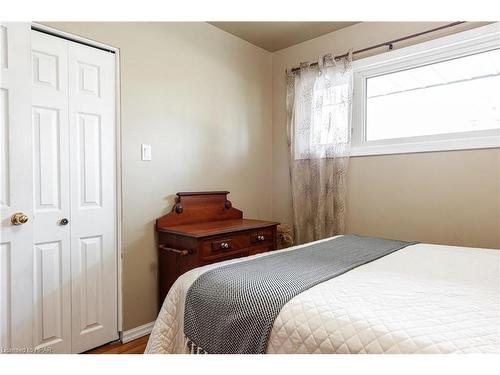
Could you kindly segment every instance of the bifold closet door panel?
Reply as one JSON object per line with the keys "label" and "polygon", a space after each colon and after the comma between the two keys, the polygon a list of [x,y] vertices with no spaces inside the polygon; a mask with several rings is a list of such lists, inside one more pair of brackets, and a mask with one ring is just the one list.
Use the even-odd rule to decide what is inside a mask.
{"label": "bifold closet door panel", "polygon": [[98,346],[118,338],[117,315],[117,268],[115,158],[115,54],[75,43],[69,41],[69,106],[71,178],[71,246],[72,292],[72,351],[76,353]]}
{"label": "bifold closet door panel", "polygon": [[34,343],[37,350],[47,347],[56,353],[68,353],[71,349],[71,305],[70,242],[70,226],[66,225],[64,219],[70,219],[70,185],[68,99],[68,41],[35,31],[31,31],[32,84],[32,124],[33,144],[34,236],[33,250],[34,254],[33,266],[34,292]]}
{"label": "bifold closet door panel", "polygon": [[[30,25],[26,23],[0,23],[0,190],[1,222],[0,245],[0,348],[7,352],[32,348],[33,344],[32,315],[33,305],[33,197],[31,99]],[[11,222],[11,216],[17,213],[25,214],[29,221],[15,226]]]}
{"label": "bifold closet door panel", "polygon": [[117,317],[117,267],[115,159],[115,65],[114,54],[82,45],[32,30],[30,23],[0,23],[0,165],[1,169],[0,192],[1,216],[0,261],[0,348],[12,351],[34,350],[58,353],[80,352],[101,345],[118,338]]}

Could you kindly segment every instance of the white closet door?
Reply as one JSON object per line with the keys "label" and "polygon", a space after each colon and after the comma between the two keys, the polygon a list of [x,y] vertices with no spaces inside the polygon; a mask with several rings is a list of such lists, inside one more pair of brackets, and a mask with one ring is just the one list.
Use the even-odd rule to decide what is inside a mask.
{"label": "white closet door", "polygon": [[116,236],[115,133],[114,102],[115,82],[115,56],[111,53],[68,41],[69,49],[69,102],[71,181],[71,261],[72,283],[72,351],[77,353],[103,344],[118,339],[117,314],[117,247]]}
{"label": "white closet door", "polygon": [[70,226],[65,222],[70,220],[70,170],[68,106],[68,44],[66,40],[50,36],[36,31],[32,31],[31,47],[32,63],[32,110],[34,205],[34,262],[33,267],[34,289],[34,343],[37,350],[48,346],[54,353],[67,353],[71,351],[71,284],[70,261]]}
{"label": "white closet door", "polygon": [[[0,169],[1,173],[0,188],[1,222],[0,247],[0,348],[8,349],[17,348],[31,348],[33,341],[32,327],[33,289],[32,267],[33,261],[33,215],[32,132],[30,103],[31,99],[30,66],[30,26],[26,23],[0,23]],[[16,226],[11,224],[11,216],[20,211],[28,217],[28,222]]]}
{"label": "white closet door", "polygon": [[[117,268],[115,160],[115,85],[114,54],[30,30],[28,23],[0,23],[0,193],[1,215],[0,260],[0,349],[31,348],[59,353],[81,352],[117,339]],[[29,219],[21,225],[11,225],[11,217],[20,212]]]}

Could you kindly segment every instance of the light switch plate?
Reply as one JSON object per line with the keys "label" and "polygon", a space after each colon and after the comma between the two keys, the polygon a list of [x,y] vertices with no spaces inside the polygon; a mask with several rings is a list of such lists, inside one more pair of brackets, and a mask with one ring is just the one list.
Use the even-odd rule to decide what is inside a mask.
{"label": "light switch plate", "polygon": [[143,161],[151,161],[151,151],[152,153],[151,145],[149,144],[141,144],[141,157]]}

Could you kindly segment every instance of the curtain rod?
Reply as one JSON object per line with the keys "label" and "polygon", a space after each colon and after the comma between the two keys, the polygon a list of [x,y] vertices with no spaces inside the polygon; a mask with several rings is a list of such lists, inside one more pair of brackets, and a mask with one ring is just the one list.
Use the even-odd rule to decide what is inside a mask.
{"label": "curtain rod", "polygon": [[[464,23],[467,21],[459,21],[455,22],[425,31],[409,35],[396,39],[381,43],[368,47],[358,50],[352,52],[353,54],[357,54],[369,51],[370,50],[376,49],[381,47],[388,46],[391,51],[393,48],[393,44],[399,42],[417,37],[423,35],[441,30],[459,25]],[[335,60],[339,60],[348,56],[349,53],[342,54],[344,55],[335,56]],[[296,67],[290,70],[293,73],[300,70],[300,67]],[[316,62],[310,64],[310,66],[316,66],[319,64]]]}

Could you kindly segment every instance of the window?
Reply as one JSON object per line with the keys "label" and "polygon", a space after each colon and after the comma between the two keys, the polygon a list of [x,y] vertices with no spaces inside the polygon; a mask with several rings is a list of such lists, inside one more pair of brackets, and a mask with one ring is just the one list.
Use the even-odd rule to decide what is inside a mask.
{"label": "window", "polygon": [[450,133],[500,128],[500,49],[495,50],[375,77],[368,78],[366,84],[367,90],[366,141]]}
{"label": "window", "polygon": [[353,139],[353,155],[432,151],[475,148],[500,147],[500,24],[495,24],[357,61],[354,66],[355,88]]}

